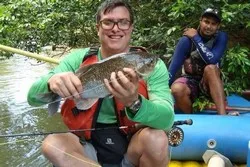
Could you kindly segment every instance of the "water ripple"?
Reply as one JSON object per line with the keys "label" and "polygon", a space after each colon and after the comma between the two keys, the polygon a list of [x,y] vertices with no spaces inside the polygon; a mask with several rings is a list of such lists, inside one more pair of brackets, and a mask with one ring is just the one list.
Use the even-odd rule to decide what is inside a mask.
{"label": "water ripple", "polygon": [[[32,83],[42,75],[47,73],[51,67],[50,65],[46,64],[36,65],[38,61],[21,56],[16,55],[13,57],[6,60],[0,61],[0,125],[0,134],[8,134],[29,133],[41,131],[56,131],[61,130],[66,127],[63,125],[59,115],[52,117],[48,117],[46,106],[34,107],[29,106],[26,99],[28,91]],[[31,137],[27,136],[26,138],[19,137],[11,138],[0,138],[0,162],[1,166],[33,167],[36,166],[51,166],[51,164],[41,153],[40,149],[42,139],[43,141],[44,136],[36,136]]]}

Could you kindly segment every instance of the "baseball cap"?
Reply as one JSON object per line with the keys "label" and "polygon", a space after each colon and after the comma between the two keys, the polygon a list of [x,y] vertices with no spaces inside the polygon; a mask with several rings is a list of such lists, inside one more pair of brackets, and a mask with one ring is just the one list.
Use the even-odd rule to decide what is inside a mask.
{"label": "baseball cap", "polygon": [[221,18],[218,10],[216,9],[210,8],[208,8],[203,12],[201,17],[207,16],[211,16],[217,19],[218,22],[221,22]]}

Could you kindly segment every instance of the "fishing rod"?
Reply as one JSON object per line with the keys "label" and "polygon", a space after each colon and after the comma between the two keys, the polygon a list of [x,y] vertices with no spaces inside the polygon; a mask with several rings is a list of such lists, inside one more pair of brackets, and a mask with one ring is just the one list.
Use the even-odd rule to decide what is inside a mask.
{"label": "fishing rod", "polygon": [[[3,138],[8,137],[6,138],[15,137],[34,136],[44,136],[52,134],[56,134],[67,133],[72,132],[70,133],[78,132],[95,131],[103,130],[114,129],[124,129],[133,128],[138,129],[146,127],[145,125],[137,124],[130,126],[116,126],[112,127],[96,128],[82,129],[72,130],[62,131],[44,132],[34,132],[28,133],[10,134],[2,134],[1,133],[0,138]],[[175,121],[173,125],[173,127],[180,125],[184,125],[184,124],[188,125],[192,125],[193,122],[190,118],[189,120],[179,121]]]}
{"label": "fishing rod", "polygon": [[51,63],[55,64],[59,64],[59,60],[53,58],[47,57],[34,53],[26,51],[25,51],[11,47],[3,45],[0,44],[0,50],[6,51],[8,52],[12,52],[17,54],[26,56],[27,57],[35,58],[35,59]]}
{"label": "fishing rod", "polygon": [[135,128],[135,126],[119,126],[121,127],[113,126],[115,127],[111,127],[97,128],[81,129],[74,130],[60,131],[44,132],[35,132],[27,133],[11,134],[6,134],[0,135],[0,138],[9,137],[16,137],[33,136],[44,136],[52,134],[56,134],[67,133],[72,132],[70,133],[78,132],[95,131],[101,130],[114,129],[120,129]]}

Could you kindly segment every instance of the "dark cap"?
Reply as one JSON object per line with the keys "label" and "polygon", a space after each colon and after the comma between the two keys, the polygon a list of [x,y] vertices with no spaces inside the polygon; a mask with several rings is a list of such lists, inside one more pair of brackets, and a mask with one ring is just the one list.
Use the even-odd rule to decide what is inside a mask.
{"label": "dark cap", "polygon": [[201,17],[207,16],[211,16],[217,19],[218,22],[221,22],[221,18],[218,10],[216,9],[211,8],[207,8],[202,14]]}

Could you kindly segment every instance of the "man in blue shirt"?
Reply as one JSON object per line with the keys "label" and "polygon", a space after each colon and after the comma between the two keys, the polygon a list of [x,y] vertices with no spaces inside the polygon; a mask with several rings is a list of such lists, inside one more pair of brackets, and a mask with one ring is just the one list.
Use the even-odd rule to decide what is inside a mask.
{"label": "man in blue shirt", "polygon": [[[184,30],[183,36],[179,41],[176,47],[170,66],[169,66],[171,90],[176,102],[175,104],[177,108],[181,110],[185,113],[192,113],[192,104],[194,100],[199,94],[201,92],[211,96],[216,106],[218,114],[222,115],[226,115],[225,106],[225,96],[223,88],[223,84],[220,77],[220,73],[219,64],[222,57],[226,48],[228,38],[226,32],[219,31],[221,20],[218,10],[209,8],[205,10],[201,16],[199,26],[197,29],[192,28],[188,28]],[[177,71],[181,69],[182,67],[182,73],[181,77],[175,80]]]}

